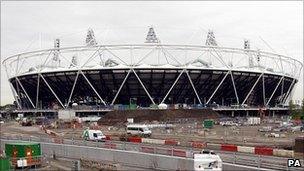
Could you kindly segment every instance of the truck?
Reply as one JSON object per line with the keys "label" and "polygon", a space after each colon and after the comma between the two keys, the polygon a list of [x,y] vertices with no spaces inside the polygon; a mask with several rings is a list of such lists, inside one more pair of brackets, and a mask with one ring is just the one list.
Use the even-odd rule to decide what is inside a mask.
{"label": "truck", "polygon": [[101,130],[93,130],[88,129],[84,130],[82,137],[86,140],[89,141],[97,141],[104,142],[106,140],[106,136],[103,134]]}
{"label": "truck", "polygon": [[147,125],[135,124],[130,124],[129,126],[128,124],[126,129],[127,135],[133,135],[131,136],[137,135],[135,136],[150,137],[152,133],[152,132],[148,127]]}

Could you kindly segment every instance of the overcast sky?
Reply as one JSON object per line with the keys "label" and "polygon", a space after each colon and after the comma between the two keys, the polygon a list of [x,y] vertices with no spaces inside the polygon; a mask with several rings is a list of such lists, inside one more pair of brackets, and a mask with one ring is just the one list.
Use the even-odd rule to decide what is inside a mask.
{"label": "overcast sky", "polygon": [[[15,2],[1,1],[1,63],[6,57],[20,52],[33,50],[41,48],[52,48],[54,39],[60,36],[63,46],[78,45],[84,44],[86,31],[89,27],[94,29],[98,41],[104,43],[143,43],[149,25],[153,25],[162,42],[176,42],[173,44],[182,44],[186,43],[195,44],[204,44],[207,30],[212,28],[220,45],[238,47],[242,47],[243,38],[251,39],[252,49],[259,48],[266,51],[281,53],[303,61],[303,1],[284,2],[280,1],[276,2],[200,2],[171,2],[173,1],[165,2],[139,2],[135,1],[123,2],[98,2],[94,1],[88,2]],[[4,69],[1,66],[1,105],[12,103],[13,98]],[[296,88],[293,99],[303,99],[303,73]],[[271,46],[271,50],[261,39],[262,38]]]}

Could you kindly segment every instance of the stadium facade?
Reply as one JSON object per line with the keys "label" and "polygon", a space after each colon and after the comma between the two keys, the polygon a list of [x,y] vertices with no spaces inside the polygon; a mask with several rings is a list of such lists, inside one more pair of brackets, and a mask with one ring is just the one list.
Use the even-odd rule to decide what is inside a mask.
{"label": "stadium facade", "polygon": [[302,71],[303,64],[295,59],[282,55],[250,49],[250,42],[245,39],[243,48],[219,47],[212,31],[208,32],[205,45],[183,45],[161,44],[152,27],[150,27],[144,44],[98,45],[92,30],[87,31],[86,46],[60,48],[60,39],[55,40],[54,48],[23,53],[9,57],[3,61],[8,76],[11,89],[19,108],[24,109],[41,109],[68,108],[73,105],[100,106],[107,107],[119,104],[133,104],[144,107],[161,104],[186,104],[190,106],[211,106],[215,105],[226,106],[253,106],[257,107],[282,105],[287,103]]}

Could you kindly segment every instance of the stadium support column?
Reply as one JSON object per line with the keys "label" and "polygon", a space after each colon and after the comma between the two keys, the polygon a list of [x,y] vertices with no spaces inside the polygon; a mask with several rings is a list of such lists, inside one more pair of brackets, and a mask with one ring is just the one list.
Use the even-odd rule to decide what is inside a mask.
{"label": "stadium support column", "polygon": [[75,88],[79,75],[80,71],[77,71],[77,72],[73,85],[69,98],[67,102],[67,105],[64,107],[67,108],[68,107],[70,102]]}
{"label": "stadium support column", "polygon": [[229,71],[230,73],[231,79],[233,86],[235,94],[237,101],[238,106],[239,104],[239,99],[238,95],[235,84],[233,75],[231,70]]}
{"label": "stadium support column", "polygon": [[[198,94],[195,88],[190,76],[188,72],[188,70],[186,70],[186,75],[187,73],[188,78],[193,89],[198,100],[201,105],[202,103]],[[194,100],[194,102],[195,102],[195,101]]]}
{"label": "stadium support column", "polygon": [[13,92],[14,98],[17,104],[17,106],[20,110],[22,107],[18,99],[18,96],[16,91],[11,82],[9,82],[10,87],[12,92]]}
{"label": "stadium support column", "polygon": [[283,97],[282,103],[286,103],[286,99],[287,100],[290,93],[292,87],[295,83],[296,78],[295,80],[294,78],[288,89],[286,93],[284,99]]}
{"label": "stadium support column", "polygon": [[275,111],[273,109],[272,115],[274,116],[272,116],[274,119],[275,115]]}
{"label": "stadium support column", "polygon": [[138,80],[146,93],[150,99],[154,106],[155,104],[155,103],[149,92],[148,92],[146,88],[142,82],[137,74],[132,67],[132,70]]}
{"label": "stadium support column", "polygon": [[115,96],[112,101],[111,105],[113,105],[114,104],[116,99],[120,92],[128,77],[131,71],[131,69],[130,69],[127,74],[119,88],[119,89],[115,95]]}
{"label": "stadium support column", "polygon": [[244,104],[247,100],[250,95],[257,84],[260,79],[263,75],[265,73],[260,74],[260,75],[254,84],[245,98],[241,105],[245,105]]}
{"label": "stadium support column", "polygon": [[163,99],[161,103],[164,103],[165,100],[172,90],[178,81],[181,76],[185,70],[186,69],[183,69],[180,74],[179,74],[177,78],[174,82],[172,86],[171,86],[169,90]]}
{"label": "stadium support column", "polygon": [[228,71],[225,75],[223,79],[221,81],[217,87],[208,100],[206,104],[208,104],[215,94],[226,78],[230,72]]}
{"label": "stadium support column", "polygon": [[96,90],[88,79],[82,71],[80,69],[80,72],[87,82],[92,89],[101,101],[105,106],[106,106],[106,105],[105,101],[104,101]]}
{"label": "stadium support column", "polygon": [[246,117],[249,117],[249,111],[247,109],[246,113]]}
{"label": "stadium support column", "polygon": [[46,84],[49,89],[58,101],[63,108],[64,108],[64,105],[63,104],[56,94],[48,83],[45,79],[42,74],[39,74],[40,76]]}
{"label": "stadium support column", "polygon": [[266,106],[269,104],[272,98],[280,84],[284,78],[284,76],[282,76],[275,89],[272,93],[272,94],[269,99],[267,103],[266,102]]}
{"label": "stadium support column", "polygon": [[38,102],[39,104],[39,96],[40,82],[40,76],[38,73],[37,77],[37,81],[36,94],[36,106],[37,110],[39,107]]}
{"label": "stadium support column", "polygon": [[17,76],[16,79],[19,84],[24,92],[26,96],[30,102],[33,108],[37,108],[36,107],[30,98],[28,94],[24,88],[22,84],[18,78]]}
{"label": "stadium support column", "polygon": [[265,78],[263,74],[262,79],[262,83],[263,93],[262,91],[263,95],[263,103],[265,107],[266,105],[266,101],[265,88]]}

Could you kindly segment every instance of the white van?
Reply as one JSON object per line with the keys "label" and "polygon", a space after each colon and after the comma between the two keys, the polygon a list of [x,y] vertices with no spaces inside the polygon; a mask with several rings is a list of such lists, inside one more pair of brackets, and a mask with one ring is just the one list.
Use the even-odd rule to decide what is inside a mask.
{"label": "white van", "polygon": [[127,134],[132,135],[137,135],[145,137],[150,137],[152,133],[152,131],[147,127],[149,126],[144,125],[140,125],[130,124],[132,125],[127,125]]}
{"label": "white van", "polygon": [[106,140],[106,136],[101,132],[103,131],[97,130],[92,130],[86,129],[83,133],[82,137],[86,140],[89,141],[104,141]]}
{"label": "white van", "polygon": [[211,151],[202,150],[200,153],[196,154],[194,154],[194,170],[197,171],[209,170],[222,171],[222,161],[220,157],[218,155]]}

